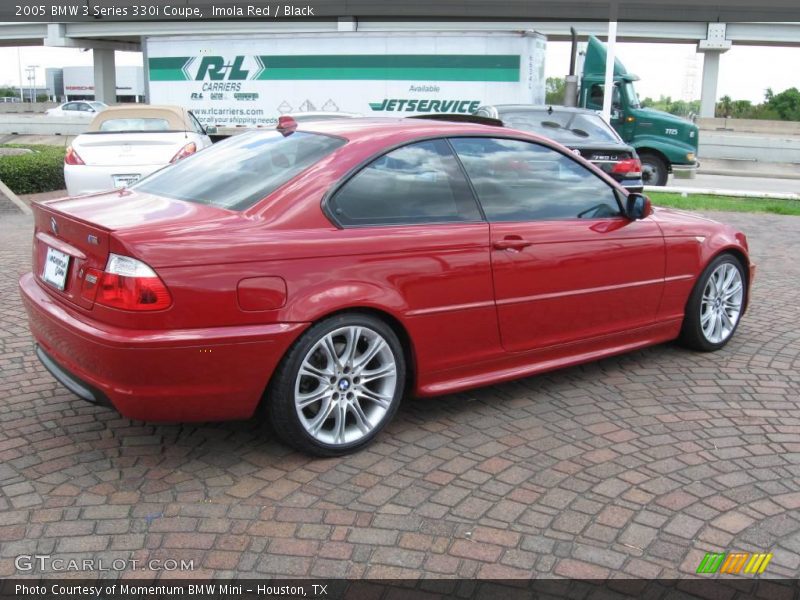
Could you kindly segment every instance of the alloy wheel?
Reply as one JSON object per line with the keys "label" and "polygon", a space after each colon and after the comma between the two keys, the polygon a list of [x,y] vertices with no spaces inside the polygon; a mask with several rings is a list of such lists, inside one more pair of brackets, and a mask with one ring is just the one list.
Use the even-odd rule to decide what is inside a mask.
{"label": "alloy wheel", "polygon": [[389,344],[379,333],[367,327],[354,325],[339,328],[325,335],[312,346],[303,359],[295,381],[294,392],[294,403],[301,425],[318,442],[337,446],[351,444],[367,435],[380,425],[390,408],[398,385],[398,369],[396,359]]}
{"label": "alloy wheel", "polygon": [[726,262],[719,265],[708,278],[704,287],[700,305],[700,323],[704,337],[713,344],[718,344],[726,340],[732,333],[741,314],[744,291],[742,275],[735,265]]}

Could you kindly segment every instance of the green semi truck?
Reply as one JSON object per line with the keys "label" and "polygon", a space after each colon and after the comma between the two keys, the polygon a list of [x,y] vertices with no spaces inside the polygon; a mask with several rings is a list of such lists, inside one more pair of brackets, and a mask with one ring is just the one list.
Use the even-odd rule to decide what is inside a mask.
{"label": "green semi truck", "polygon": [[[642,162],[642,174],[645,185],[666,185],[669,173],[679,178],[693,178],[697,168],[698,127],[690,121],[665,112],[642,107],[637,96],[634,83],[639,77],[628,72],[619,60],[614,60],[614,87],[612,101],[611,124],[623,139],[636,149]],[[606,47],[595,37],[590,35],[586,50],[576,105],[598,111],[602,109],[603,102],[606,60]]]}

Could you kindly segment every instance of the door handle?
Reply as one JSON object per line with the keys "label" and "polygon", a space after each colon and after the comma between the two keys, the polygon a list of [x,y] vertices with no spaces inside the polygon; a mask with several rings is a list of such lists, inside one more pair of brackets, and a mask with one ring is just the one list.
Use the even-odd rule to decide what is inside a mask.
{"label": "door handle", "polygon": [[533,245],[533,242],[523,239],[518,236],[509,236],[501,240],[498,240],[493,243],[493,247],[498,250],[521,250],[526,247]]}

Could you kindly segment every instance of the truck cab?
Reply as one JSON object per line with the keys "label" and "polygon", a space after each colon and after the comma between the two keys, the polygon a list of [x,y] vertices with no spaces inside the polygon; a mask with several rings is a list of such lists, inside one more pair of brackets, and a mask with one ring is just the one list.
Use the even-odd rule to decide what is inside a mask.
{"label": "truck cab", "polygon": [[[639,77],[628,72],[619,60],[614,61],[614,87],[612,99],[611,124],[623,139],[637,150],[642,163],[642,176],[645,185],[666,185],[669,173],[679,178],[693,178],[697,168],[698,127],[690,121],[662,111],[641,107],[634,84]],[[604,92],[606,48],[595,36],[590,36],[584,59],[583,71],[578,99],[578,106],[595,110],[602,110]]]}

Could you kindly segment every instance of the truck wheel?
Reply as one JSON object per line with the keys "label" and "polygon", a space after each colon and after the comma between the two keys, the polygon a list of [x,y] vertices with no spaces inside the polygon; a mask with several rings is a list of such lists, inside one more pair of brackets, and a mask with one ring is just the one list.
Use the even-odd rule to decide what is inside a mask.
{"label": "truck wheel", "polygon": [[639,156],[642,164],[642,177],[644,185],[657,186],[662,186],[666,185],[668,178],[668,169],[663,159],[654,154],[648,153],[644,153]]}

